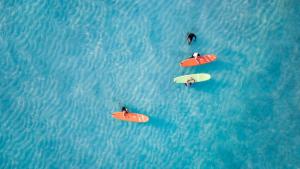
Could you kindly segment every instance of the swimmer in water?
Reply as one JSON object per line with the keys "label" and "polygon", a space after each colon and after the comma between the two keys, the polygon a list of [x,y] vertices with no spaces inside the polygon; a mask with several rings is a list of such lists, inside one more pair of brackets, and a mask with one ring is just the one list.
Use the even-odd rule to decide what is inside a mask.
{"label": "swimmer in water", "polygon": [[193,40],[195,41],[197,37],[196,36],[194,33],[189,33],[191,32],[187,33],[187,39],[189,46],[191,44]]}

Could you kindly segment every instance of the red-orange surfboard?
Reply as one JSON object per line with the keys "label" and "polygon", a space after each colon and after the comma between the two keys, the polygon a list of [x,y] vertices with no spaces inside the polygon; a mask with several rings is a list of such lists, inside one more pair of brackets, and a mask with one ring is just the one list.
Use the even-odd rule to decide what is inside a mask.
{"label": "red-orange surfboard", "polygon": [[205,55],[198,57],[197,56],[197,60],[194,58],[189,58],[184,60],[179,64],[183,67],[188,67],[200,65],[204,64],[209,63],[216,60],[217,57],[216,56],[212,54],[207,54],[209,55]]}
{"label": "red-orange surfboard", "polygon": [[149,121],[149,117],[145,115],[141,114],[133,113],[127,113],[124,117],[123,112],[116,112],[112,114],[112,118],[113,117],[117,119],[131,122],[135,122],[142,123],[147,122]]}

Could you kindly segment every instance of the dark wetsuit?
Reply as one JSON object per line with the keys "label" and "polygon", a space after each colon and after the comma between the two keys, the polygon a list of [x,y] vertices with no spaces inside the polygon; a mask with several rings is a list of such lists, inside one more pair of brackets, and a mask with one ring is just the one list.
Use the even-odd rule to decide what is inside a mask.
{"label": "dark wetsuit", "polygon": [[194,33],[188,33],[187,38],[189,46],[194,39],[195,41],[197,37],[196,36]]}
{"label": "dark wetsuit", "polygon": [[195,79],[192,78],[188,80],[187,81],[185,84],[185,86],[189,87],[190,86],[194,83],[196,82]]}
{"label": "dark wetsuit", "polygon": [[[195,53],[189,58],[196,58],[194,55]],[[202,56],[198,53],[197,52],[197,57],[198,57]]]}
{"label": "dark wetsuit", "polygon": [[127,108],[123,106],[121,110],[122,110],[123,113],[124,111],[124,115],[128,113],[128,112]]}
{"label": "dark wetsuit", "polygon": [[192,84],[192,82],[187,82],[186,81],[185,86],[190,87]]}

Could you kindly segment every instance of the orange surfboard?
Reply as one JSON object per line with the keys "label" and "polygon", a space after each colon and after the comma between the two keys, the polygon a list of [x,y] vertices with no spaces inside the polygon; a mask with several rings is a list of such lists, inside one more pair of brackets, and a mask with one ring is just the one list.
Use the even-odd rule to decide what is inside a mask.
{"label": "orange surfboard", "polygon": [[145,115],[142,114],[132,113],[131,112],[126,114],[124,117],[123,112],[116,112],[112,114],[112,118],[113,117],[117,119],[125,121],[134,122],[142,123],[147,122],[149,121],[149,117]]}
{"label": "orange surfboard", "polygon": [[189,58],[182,61],[180,64],[182,67],[188,67],[200,65],[204,64],[209,63],[216,60],[217,57],[216,56],[212,54],[207,54],[209,55],[205,55],[197,57],[197,59],[193,58]]}

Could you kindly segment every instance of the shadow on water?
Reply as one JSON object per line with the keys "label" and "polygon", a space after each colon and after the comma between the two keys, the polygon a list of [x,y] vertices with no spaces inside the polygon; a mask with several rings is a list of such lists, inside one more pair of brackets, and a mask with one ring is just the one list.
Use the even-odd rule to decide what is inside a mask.
{"label": "shadow on water", "polygon": [[231,70],[235,69],[236,65],[235,62],[229,62],[232,60],[229,58],[234,58],[238,57],[238,60],[243,60],[247,58],[247,55],[241,52],[238,52],[231,49],[223,49],[217,56],[217,60],[213,62],[195,67],[194,69],[197,71],[202,72],[206,72],[210,73],[212,70],[213,72],[220,71]]}
{"label": "shadow on water", "polygon": [[132,104],[128,103],[129,104],[123,104],[119,102],[119,104],[118,104],[121,110],[121,106],[125,105],[131,113],[132,112],[133,112],[146,115],[149,117],[149,122],[145,125],[156,127],[154,128],[159,128],[165,130],[173,131],[177,128],[175,124],[163,118],[159,118],[155,116],[150,116],[152,115],[148,112],[140,109]]}
{"label": "shadow on water", "polygon": [[196,66],[194,67],[195,71],[200,72],[205,72],[209,73],[213,71],[214,72],[219,71],[223,71],[232,69],[235,66],[231,63],[222,61],[223,60],[216,60],[216,61],[206,64],[198,66]]}
{"label": "shadow on water", "polygon": [[243,58],[247,57],[247,55],[241,52],[237,51],[236,51],[228,48],[223,50],[220,52],[220,56],[221,55],[224,57],[239,57]]}
{"label": "shadow on water", "polygon": [[191,86],[191,89],[208,93],[214,93],[216,88],[218,87],[215,87],[219,84],[217,80],[213,79],[210,80],[205,82],[197,83],[193,84],[193,86]]}
{"label": "shadow on water", "polygon": [[147,125],[152,126],[159,128],[163,128],[167,127],[176,128],[176,126],[172,123],[168,121],[163,118],[160,118],[156,116],[152,116],[150,115],[154,113],[150,113],[147,111],[142,110],[138,108],[131,104],[127,104],[129,105],[126,105],[131,112],[135,112],[141,114],[147,115],[149,118],[149,123],[148,121]]}
{"label": "shadow on water", "polygon": [[171,131],[175,131],[177,127],[175,124],[165,119],[156,117],[154,116],[150,116],[149,119],[150,117],[149,123],[148,121],[147,125],[162,129]]}

